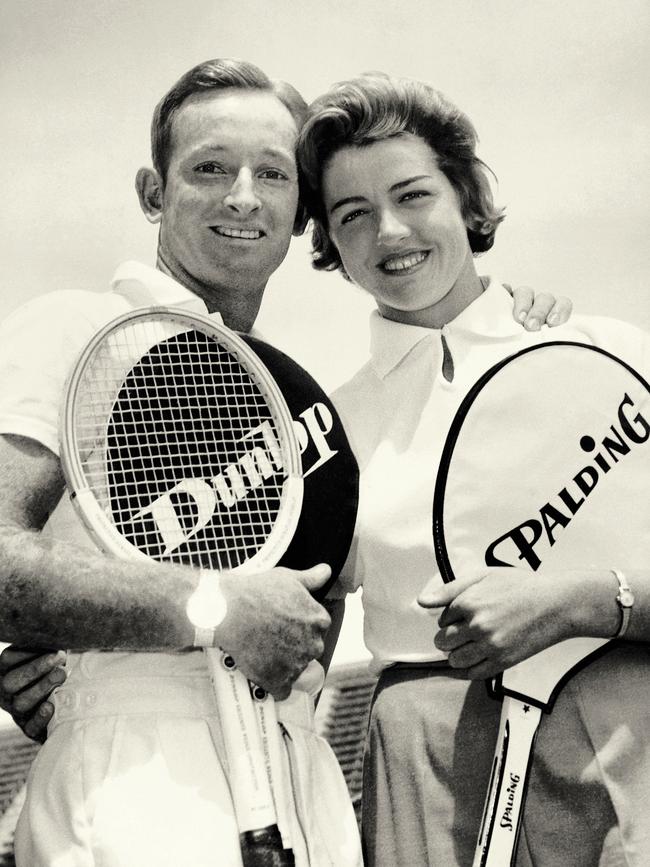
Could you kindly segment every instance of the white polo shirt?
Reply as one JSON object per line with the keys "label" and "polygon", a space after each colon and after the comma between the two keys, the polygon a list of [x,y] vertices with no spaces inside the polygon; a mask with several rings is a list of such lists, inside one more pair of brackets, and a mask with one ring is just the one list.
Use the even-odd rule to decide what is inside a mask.
{"label": "white polo shirt", "polygon": [[85,291],[55,291],[33,299],[18,309],[0,324],[0,433],[10,433],[35,439],[59,455],[59,415],[63,390],[68,374],[82,347],[97,331],[112,319],[134,308],[154,304],[178,307],[206,314],[207,310],[202,300],[160,270],[134,262],[126,262],[117,269],[109,291],[100,293]]}
{"label": "white polo shirt", "polygon": [[[376,672],[396,661],[420,662],[444,659],[445,654],[433,647],[438,612],[426,612],[417,605],[417,596],[432,577],[439,576],[432,540],[432,500],[438,466],[450,424],[464,396],[480,375],[502,359],[527,346],[550,340],[573,340],[604,347],[628,361],[642,374],[650,372],[650,338],[642,331],[625,323],[600,317],[574,317],[565,326],[528,333],[513,318],[511,297],[501,284],[493,280],[485,292],[451,322],[439,330],[396,323],[382,318],[375,310],[371,316],[371,360],[333,396],[360,465],[360,500],[354,544],[339,583],[350,592],[363,585],[364,639],[373,656],[372,667]],[[455,364],[453,382],[448,382],[442,374],[443,335]]]}

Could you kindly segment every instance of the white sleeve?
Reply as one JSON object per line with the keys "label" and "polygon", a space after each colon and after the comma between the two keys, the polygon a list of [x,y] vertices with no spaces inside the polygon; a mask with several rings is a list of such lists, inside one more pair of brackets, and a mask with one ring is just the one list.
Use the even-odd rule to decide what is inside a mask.
{"label": "white sleeve", "polygon": [[343,598],[350,593],[354,593],[362,583],[361,576],[361,571],[358,567],[357,560],[357,538],[355,534],[345,563],[337,579],[329,590],[326,598],[331,601]]}
{"label": "white sleeve", "polygon": [[[362,578],[358,555],[358,523],[355,527],[353,539],[345,562],[340,574],[328,592],[327,599],[333,600],[344,598],[347,594],[356,592],[362,583]],[[354,456],[359,461],[360,450],[356,435],[357,431],[352,409],[359,406],[358,398],[350,396],[350,383],[346,383],[331,394],[330,398],[340,418]]]}
{"label": "white sleeve", "polygon": [[58,455],[59,451],[59,416],[64,387],[70,370],[81,348],[95,331],[96,327],[83,308],[88,306],[79,302],[79,296],[92,293],[68,292],[54,292],[28,302],[9,316],[0,326],[0,433],[20,435],[36,440]]}
{"label": "white sleeve", "polygon": [[574,320],[578,327],[586,333],[595,345],[612,353],[629,365],[648,382],[650,382],[650,333],[634,325],[624,321],[600,316],[583,317],[575,316]]}

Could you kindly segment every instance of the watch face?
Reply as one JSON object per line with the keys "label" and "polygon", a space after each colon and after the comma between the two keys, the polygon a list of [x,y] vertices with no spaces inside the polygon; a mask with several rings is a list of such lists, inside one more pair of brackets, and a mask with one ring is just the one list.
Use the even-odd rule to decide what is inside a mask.
{"label": "watch face", "polygon": [[618,597],[618,600],[621,606],[627,608],[632,607],[634,603],[634,598],[633,594],[630,590],[626,590],[622,589]]}
{"label": "watch face", "polygon": [[226,615],[227,607],[224,596],[217,588],[209,589],[199,588],[189,599],[187,605],[187,614],[190,621],[195,627],[204,628],[213,628],[219,625]]}

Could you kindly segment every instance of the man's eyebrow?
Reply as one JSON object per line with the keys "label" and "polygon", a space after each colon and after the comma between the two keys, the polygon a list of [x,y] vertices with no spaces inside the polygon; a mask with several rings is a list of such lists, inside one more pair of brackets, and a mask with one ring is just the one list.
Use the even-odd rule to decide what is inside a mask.
{"label": "man's eyebrow", "polygon": [[[430,175],[425,174],[411,177],[395,183],[390,187],[389,192],[395,192],[417,181],[425,179],[431,179]],[[332,214],[335,210],[348,204],[360,203],[367,200],[361,196],[350,196],[339,200],[330,208],[329,213]]]}
{"label": "man's eyebrow", "polygon": [[[295,165],[295,154],[292,152],[270,146],[260,150],[260,157],[264,159],[283,160]],[[197,145],[193,152],[193,157],[197,154],[224,153],[238,152],[235,147],[214,143],[203,143]]]}
{"label": "man's eyebrow", "polygon": [[263,155],[274,159],[285,159],[295,164],[295,154],[293,151],[289,151],[282,149],[270,147],[263,150]]}

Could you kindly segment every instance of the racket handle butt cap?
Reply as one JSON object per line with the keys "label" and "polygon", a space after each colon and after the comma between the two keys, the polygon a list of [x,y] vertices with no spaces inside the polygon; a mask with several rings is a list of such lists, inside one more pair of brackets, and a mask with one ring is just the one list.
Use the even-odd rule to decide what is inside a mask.
{"label": "racket handle butt cap", "polygon": [[283,848],[282,839],[277,825],[272,825],[264,828],[247,831],[240,834],[240,841],[242,857],[244,867],[295,867],[295,862],[292,850]]}

